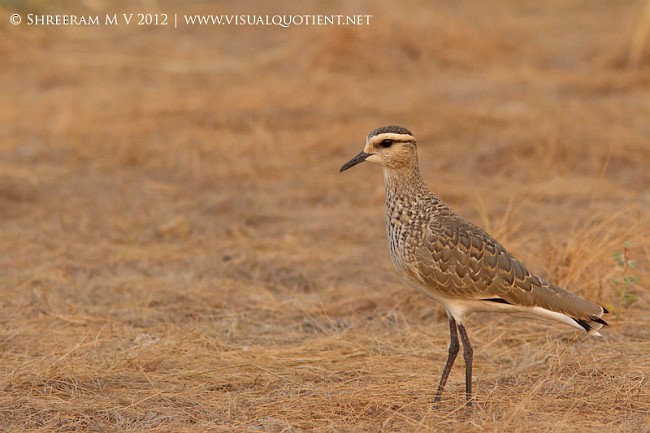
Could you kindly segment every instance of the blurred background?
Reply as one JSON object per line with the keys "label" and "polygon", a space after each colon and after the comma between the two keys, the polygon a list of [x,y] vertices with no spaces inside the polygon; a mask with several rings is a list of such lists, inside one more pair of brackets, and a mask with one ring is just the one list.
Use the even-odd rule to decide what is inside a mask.
{"label": "blurred background", "polygon": [[[0,426],[7,431],[121,430],[328,431],[527,430],[602,428],[611,431],[645,431],[650,401],[647,393],[650,297],[647,291],[650,185],[650,1],[520,1],[325,1],[311,2],[38,1],[0,0],[0,209]],[[361,150],[368,131],[386,124],[404,125],[417,135],[421,169],[432,190],[464,217],[483,227],[539,274],[610,308],[610,325],[603,340],[588,339],[564,327],[495,316],[476,316],[469,327],[478,352],[476,388],[480,411],[470,420],[431,409],[431,393],[447,350],[446,317],[440,308],[405,286],[390,268],[384,232],[384,193],[380,169],[367,163],[341,175],[338,168]],[[186,25],[185,15],[370,15],[368,26]],[[135,14],[133,23],[114,26],[29,26],[29,16],[97,16]],[[450,404],[462,405],[462,373],[453,372],[448,389]],[[169,25],[135,25],[139,14],[168,15]]]}

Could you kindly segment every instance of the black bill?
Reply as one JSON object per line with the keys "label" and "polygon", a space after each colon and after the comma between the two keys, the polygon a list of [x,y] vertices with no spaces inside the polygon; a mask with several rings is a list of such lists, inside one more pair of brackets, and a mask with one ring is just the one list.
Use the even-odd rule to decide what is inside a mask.
{"label": "black bill", "polygon": [[340,172],[342,172],[366,160],[371,154],[366,153],[362,151],[361,152],[341,167]]}

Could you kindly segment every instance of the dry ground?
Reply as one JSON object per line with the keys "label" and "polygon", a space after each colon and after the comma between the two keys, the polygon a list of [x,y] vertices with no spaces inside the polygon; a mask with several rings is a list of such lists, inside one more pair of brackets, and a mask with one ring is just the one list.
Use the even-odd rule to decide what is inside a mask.
{"label": "dry ground", "polygon": [[[279,2],[238,6],[238,2],[94,2],[1,2],[0,17],[0,431],[321,431],[505,431],[648,432],[650,423],[650,295],[648,288],[650,253],[650,51],[644,0],[519,2],[409,1],[397,10],[388,2]],[[452,373],[441,409],[432,408],[433,393],[447,352],[447,323],[441,308],[408,289],[391,270],[384,239],[383,186],[379,168],[366,164],[340,175],[337,168],[361,149],[366,132],[387,123],[405,124],[419,137],[421,166],[433,190],[465,217],[488,229],[536,272],[612,309],[603,339],[589,337],[565,326],[492,315],[474,316],[467,325],[475,347],[476,409],[464,410],[462,358]],[[9,25],[9,13],[115,13],[157,10],[169,13],[310,13],[373,14],[370,27],[328,27],[40,28]]]}

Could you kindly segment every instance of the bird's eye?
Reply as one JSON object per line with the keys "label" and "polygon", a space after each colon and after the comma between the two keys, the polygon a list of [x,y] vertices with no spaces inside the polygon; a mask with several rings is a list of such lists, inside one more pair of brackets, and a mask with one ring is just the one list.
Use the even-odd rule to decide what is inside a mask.
{"label": "bird's eye", "polygon": [[384,139],[384,140],[380,142],[380,145],[385,148],[387,148],[391,146],[394,142],[393,140],[389,139]]}

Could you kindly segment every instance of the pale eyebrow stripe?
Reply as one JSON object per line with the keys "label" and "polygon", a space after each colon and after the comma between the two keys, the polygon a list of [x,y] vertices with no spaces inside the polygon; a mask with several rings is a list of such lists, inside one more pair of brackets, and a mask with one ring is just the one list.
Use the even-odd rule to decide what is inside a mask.
{"label": "pale eyebrow stripe", "polygon": [[390,139],[394,141],[401,142],[414,141],[414,137],[405,134],[387,133],[381,133],[380,135],[374,136],[372,141],[374,142],[378,142],[386,139]]}

